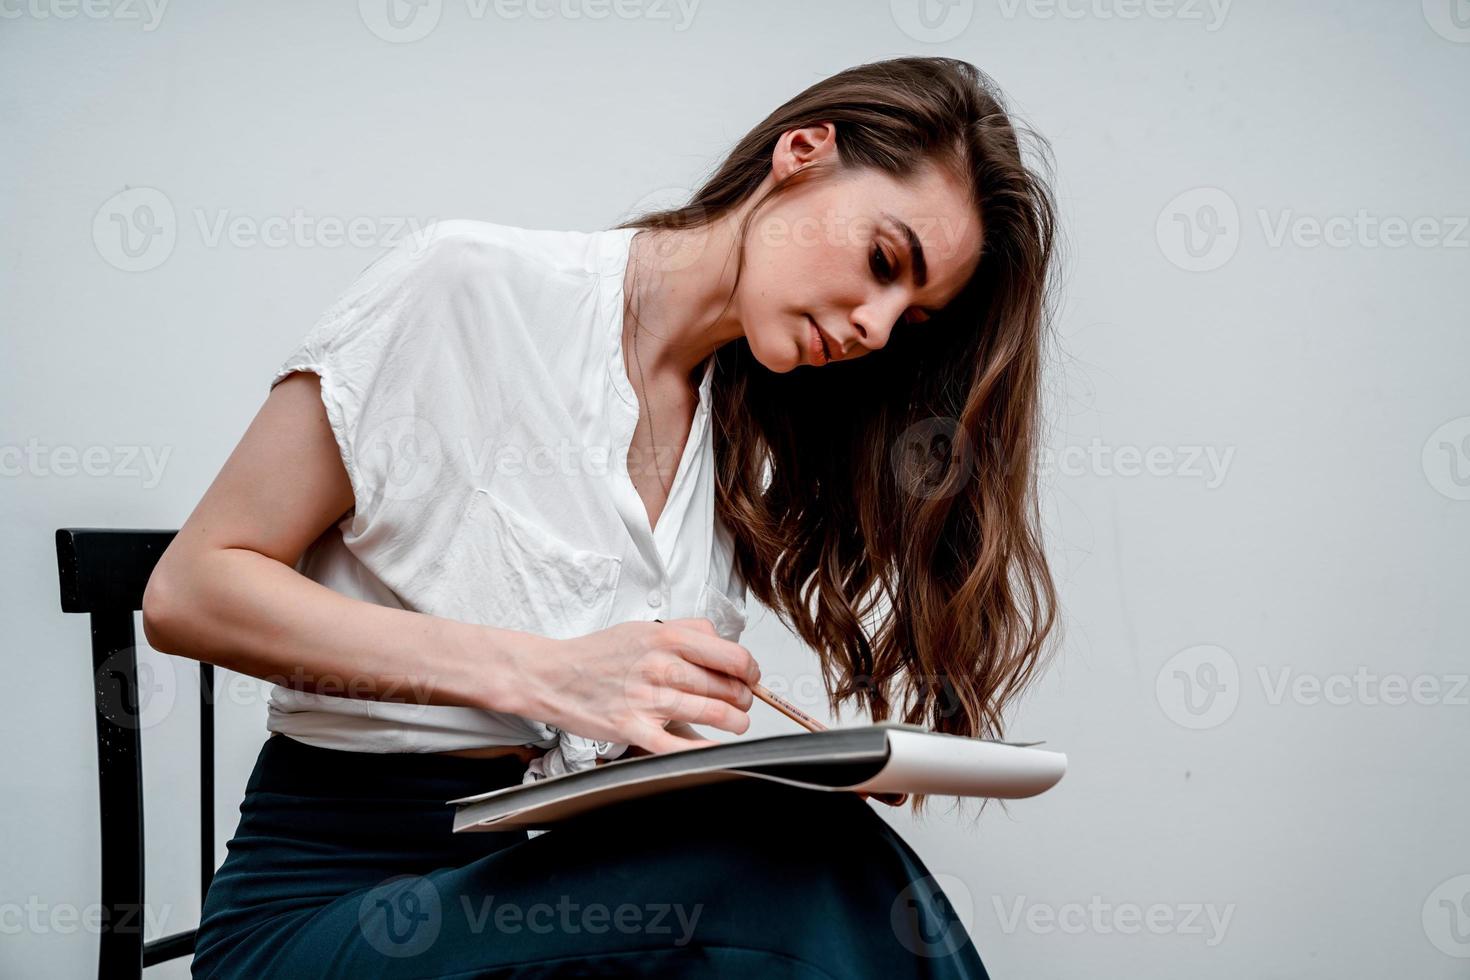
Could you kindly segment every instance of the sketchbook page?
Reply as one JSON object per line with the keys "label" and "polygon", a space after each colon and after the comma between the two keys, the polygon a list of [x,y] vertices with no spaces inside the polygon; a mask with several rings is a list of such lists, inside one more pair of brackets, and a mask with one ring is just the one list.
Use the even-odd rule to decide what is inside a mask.
{"label": "sketchbook page", "polygon": [[532,783],[515,785],[451,800],[450,804],[461,805],[508,797],[545,802],[566,793],[588,791],[624,781],[640,780],[687,772],[729,769],[783,762],[823,762],[887,755],[888,746],[883,734],[896,726],[881,723],[877,725],[729,741],[715,746],[687,749],[676,752],[621,758],[593,768],[567,773]]}
{"label": "sketchbook page", "polygon": [[522,829],[539,829],[612,804],[658,794],[681,788],[747,778],[737,770],[721,770],[689,772],[660,779],[616,784],[596,791],[567,796],[553,802],[534,805],[497,816],[486,815],[487,804],[471,804],[459,807],[455,813],[452,829],[454,833],[482,831],[493,832]]}
{"label": "sketchbook page", "polygon": [[876,791],[1015,798],[1037,795],[1056,783],[1066,769],[1064,754],[1009,744],[934,733],[887,731],[882,752],[861,756],[830,753],[821,758],[807,756],[739,768],[727,767],[658,772],[626,772],[623,779],[590,786],[529,800],[511,794],[460,807],[454,818],[454,832],[541,828],[610,804],[711,782],[754,778],[822,792]]}
{"label": "sketchbook page", "polygon": [[762,768],[795,772],[823,771],[831,782],[852,783],[878,773],[886,762],[890,751],[885,730],[896,726],[882,725],[729,742],[719,746],[613,761],[602,766],[449,801],[457,806],[454,830],[510,826],[501,819],[516,814],[567,813],[581,812],[613,801],[651,795],[707,781],[741,777],[745,769]]}
{"label": "sketchbook page", "polygon": [[889,761],[878,774],[851,788],[861,791],[1008,798],[1023,798],[1036,795],[1054,786],[1066,772],[1067,758],[1063,753],[1005,743],[943,734],[895,730],[887,733],[890,749]]}
{"label": "sketchbook page", "polygon": [[496,800],[458,807],[453,826],[454,832],[483,830],[488,831],[540,828],[587,812],[621,802],[711,783],[755,779],[818,792],[849,792],[851,785],[865,777],[853,778],[856,771],[873,774],[887,763],[882,757],[859,761],[848,761],[830,764],[806,763],[790,766],[773,765],[754,769],[722,769],[687,772],[636,781],[627,781],[545,802],[512,809],[514,801],[499,801],[508,805],[496,806]]}

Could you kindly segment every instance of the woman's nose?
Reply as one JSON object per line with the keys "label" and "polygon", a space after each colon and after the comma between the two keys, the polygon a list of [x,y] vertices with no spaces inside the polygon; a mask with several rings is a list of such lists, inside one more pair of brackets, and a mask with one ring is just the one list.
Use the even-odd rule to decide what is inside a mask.
{"label": "woman's nose", "polygon": [[857,333],[861,346],[869,350],[879,350],[887,343],[892,331],[903,311],[903,305],[891,303],[869,304],[854,312],[851,321]]}

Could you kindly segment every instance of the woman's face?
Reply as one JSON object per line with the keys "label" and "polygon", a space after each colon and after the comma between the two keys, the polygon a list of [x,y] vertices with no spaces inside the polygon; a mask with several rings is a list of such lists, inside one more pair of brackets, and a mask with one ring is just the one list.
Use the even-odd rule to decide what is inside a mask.
{"label": "woman's face", "polygon": [[[882,348],[900,321],[917,323],[955,298],[972,275],[979,260],[982,230],[967,187],[943,169],[926,165],[906,183],[875,171],[849,171],[829,180],[805,184],[764,209],[750,225],[745,264],[738,289],[739,317],[752,353],[768,370],[783,373],[800,366],[854,358]],[[789,131],[776,146],[771,183],[814,159],[836,160],[831,126]]]}

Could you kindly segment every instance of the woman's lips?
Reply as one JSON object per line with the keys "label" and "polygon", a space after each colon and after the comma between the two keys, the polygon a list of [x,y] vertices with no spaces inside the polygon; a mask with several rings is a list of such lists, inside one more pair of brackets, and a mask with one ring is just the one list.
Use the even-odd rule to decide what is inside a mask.
{"label": "woman's lips", "polygon": [[824,338],[818,329],[813,319],[807,314],[806,319],[809,326],[809,351],[813,365],[823,366],[831,360]]}

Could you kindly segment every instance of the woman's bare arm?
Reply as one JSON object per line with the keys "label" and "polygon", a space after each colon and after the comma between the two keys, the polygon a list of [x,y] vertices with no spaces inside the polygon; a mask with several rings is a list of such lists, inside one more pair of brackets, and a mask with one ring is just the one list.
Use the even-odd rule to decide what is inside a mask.
{"label": "woman's bare arm", "polygon": [[582,637],[552,639],[531,633],[466,623],[350,598],[303,576],[294,567],[305,549],[354,505],[353,491],[321,402],[319,380],[314,373],[296,372],[277,384],[225,464],[156,566],[143,598],[144,635],[155,649],[200,660],[299,689],[355,698],[475,707],[540,719],[567,731],[664,752],[706,742],[664,730],[669,721],[708,723],[738,734],[746,730],[752,695],[747,685],[759,679],[759,667],[744,647],[718,637],[708,619],[621,623]]}
{"label": "woman's bare arm", "polygon": [[221,470],[158,563],[143,597],[143,628],[149,644],[160,651],[189,657],[303,690],[376,700],[474,706],[514,712],[519,705],[506,648],[540,645],[546,638],[519,631],[488,628],[359,600],[338,593],[298,573],[293,567],[306,548],[354,506],[353,492],[319,395],[319,378],[313,373],[298,371],[276,385]]}

